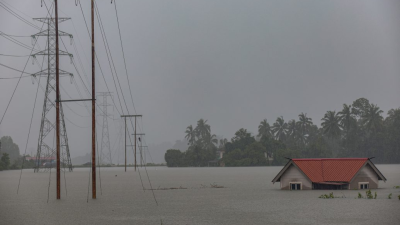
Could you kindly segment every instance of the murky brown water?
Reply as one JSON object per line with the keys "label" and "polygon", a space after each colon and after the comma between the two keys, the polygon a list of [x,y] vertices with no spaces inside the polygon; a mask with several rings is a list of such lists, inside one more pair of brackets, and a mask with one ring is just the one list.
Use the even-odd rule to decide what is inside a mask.
{"label": "murky brown water", "polygon": [[[155,204],[151,191],[143,191],[139,175],[130,168],[126,174],[122,168],[101,168],[101,190],[98,184],[98,200],[91,200],[91,192],[87,203],[89,170],[80,168],[71,173],[66,172],[67,194],[65,188],[64,177],[62,177],[62,200],[55,200],[55,174],[52,170],[49,201],[47,204],[49,173],[33,173],[33,170],[23,170],[19,194],[17,195],[18,180],[20,171],[0,171],[0,224],[161,224],[161,218],[164,224],[221,224],[225,225],[238,224],[394,224],[400,224],[400,202],[397,197],[400,193],[400,189],[393,189],[393,185],[400,185],[400,165],[376,165],[388,180],[386,183],[380,182],[380,187],[377,191],[378,196],[377,200],[355,199],[359,191],[349,190],[333,192],[338,196],[346,196],[346,198],[328,199],[321,199],[317,197],[330,191],[279,191],[279,182],[274,185],[270,182],[282,167],[225,168],[149,168],[148,172],[154,188],[184,187],[188,189],[164,190],[154,190],[159,206]],[[150,188],[145,172],[140,169],[145,188]],[[227,188],[202,188],[214,183]],[[387,198],[390,192],[394,194],[392,199]]]}

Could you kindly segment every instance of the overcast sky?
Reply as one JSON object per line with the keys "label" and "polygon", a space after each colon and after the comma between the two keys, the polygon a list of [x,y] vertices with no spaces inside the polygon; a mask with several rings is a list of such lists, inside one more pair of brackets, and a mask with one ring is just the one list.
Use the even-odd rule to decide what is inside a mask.
{"label": "overcast sky", "polygon": [[[313,0],[242,1],[236,0],[153,0],[117,0],[117,7],[128,72],[136,113],[143,114],[143,120],[139,120],[141,131],[146,133],[146,143],[151,145],[183,139],[186,127],[202,118],[207,119],[213,133],[230,139],[239,128],[245,128],[256,134],[258,125],[265,117],[271,125],[278,116],[283,116],[285,120],[296,119],[301,112],[307,113],[318,127],[325,112],[329,110],[340,111],[344,103],[350,104],[358,98],[363,97],[378,105],[386,114],[389,109],[400,107],[400,0],[321,1]],[[22,78],[3,122],[0,126],[0,136],[10,135],[19,146],[22,154],[25,148],[38,80],[32,83],[32,78]],[[91,83],[86,81],[91,75],[90,52],[90,41],[80,8],[74,1],[60,0],[60,16],[67,16],[73,19],[60,24],[60,30],[72,34],[85,71],[81,71],[78,56],[68,38],[63,38],[67,51],[71,52],[84,82],[90,89]],[[91,122],[88,111],[81,103],[64,103],[64,108],[72,158],[90,152]],[[97,0],[98,6],[126,103],[130,114],[134,114],[123,61],[114,6],[109,0]],[[32,21],[31,17],[46,17],[46,6],[40,7],[40,0],[1,0],[21,16],[40,27],[41,23]],[[0,7],[0,31],[12,35],[28,36],[39,32]],[[96,19],[96,49],[104,76],[120,112],[120,105]],[[39,90],[27,152],[36,151],[44,96],[43,90]],[[122,144],[117,134],[122,128],[116,108],[109,107],[109,112],[115,120],[109,119],[110,141],[113,148],[113,158],[122,153]],[[0,116],[2,116],[18,80],[0,80]],[[27,55],[31,52],[19,46],[0,36],[0,54]],[[61,79],[62,88],[61,94],[64,99],[80,98],[76,87],[67,76]],[[68,58],[62,57],[60,68],[73,73],[83,97],[87,98],[82,82]],[[22,70],[28,57],[8,57],[0,55],[0,63]],[[108,91],[97,63],[96,68],[96,91]],[[15,77],[21,74],[0,66],[0,77]],[[87,23],[90,18],[90,1],[81,1]],[[28,61],[26,72],[31,73],[39,71],[41,66]],[[31,47],[31,39],[26,37],[13,37]],[[46,39],[41,37],[36,48],[44,48]],[[98,135],[101,139],[101,117],[98,117]],[[127,114],[121,93],[119,92],[123,107],[123,113]],[[163,152],[159,151],[156,158],[162,160]],[[45,79],[41,79],[41,85],[45,88]],[[46,141],[51,146],[52,137]],[[51,1],[47,0],[47,7],[51,6]]]}

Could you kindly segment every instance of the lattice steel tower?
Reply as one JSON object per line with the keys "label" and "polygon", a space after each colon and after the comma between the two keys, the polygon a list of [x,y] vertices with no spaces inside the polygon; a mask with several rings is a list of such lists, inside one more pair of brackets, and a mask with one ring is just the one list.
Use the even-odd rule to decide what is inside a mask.
{"label": "lattice steel tower", "polygon": [[[53,108],[55,108],[55,97],[56,88],[55,90],[56,74],[56,41],[55,18],[37,18],[33,19],[47,24],[48,29],[31,36],[34,39],[40,36],[47,36],[47,44],[46,49],[38,52],[32,55],[33,59],[37,56],[47,56],[48,64],[48,68],[36,73],[31,76],[35,77],[40,76],[47,77],[47,81],[42,115],[38,143],[34,172],[39,172],[39,170],[46,170],[52,167],[54,167],[51,161],[49,166],[43,166],[43,161],[53,160],[54,155],[55,157],[56,146],[53,147],[53,140],[47,136],[55,129],[56,125],[55,120],[51,119],[50,114]],[[62,103],[60,101],[60,141],[61,153],[60,162],[64,169],[66,168],[70,171],[72,171],[72,166],[70,156],[67,133],[64,118]],[[59,76],[68,76],[72,77],[72,73],[59,69]],[[68,56],[72,59],[72,54],[61,50],[59,50],[59,56]],[[68,36],[72,39],[72,35],[59,31],[59,36]],[[70,19],[71,18],[58,18],[58,23],[60,23]]]}
{"label": "lattice steel tower", "polygon": [[107,97],[112,97],[111,93],[109,92],[98,92],[98,96],[102,97],[102,101],[100,105],[98,106],[103,106],[102,109],[100,116],[104,117],[103,118],[102,131],[101,145],[100,154],[100,163],[112,165],[112,161],[110,143],[109,137],[108,120],[108,116],[107,110],[108,106],[112,106],[111,104],[107,104]]}

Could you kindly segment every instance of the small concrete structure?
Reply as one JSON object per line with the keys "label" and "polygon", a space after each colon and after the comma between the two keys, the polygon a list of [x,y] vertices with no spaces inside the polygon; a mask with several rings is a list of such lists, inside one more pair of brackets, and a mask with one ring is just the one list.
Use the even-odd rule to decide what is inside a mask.
{"label": "small concrete structure", "polygon": [[386,182],[386,178],[382,174],[370,160],[369,158],[315,158],[311,159],[291,159],[271,182],[280,182],[280,188],[284,190],[300,190],[323,189],[374,189],[378,188],[378,183],[380,179]]}

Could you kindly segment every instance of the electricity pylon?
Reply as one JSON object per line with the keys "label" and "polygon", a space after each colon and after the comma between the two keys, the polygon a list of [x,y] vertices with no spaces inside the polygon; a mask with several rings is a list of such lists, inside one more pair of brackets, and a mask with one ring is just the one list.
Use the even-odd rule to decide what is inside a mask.
{"label": "electricity pylon", "polygon": [[[31,36],[34,39],[40,36],[47,36],[47,44],[46,49],[38,52],[32,55],[33,58],[40,55],[47,56],[48,64],[48,68],[31,75],[34,77],[41,76],[47,77],[47,80],[45,94],[38,144],[34,171],[39,173],[39,170],[47,170],[53,166],[52,161],[55,154],[56,148],[52,147],[45,143],[53,143],[52,138],[47,138],[50,132],[56,128],[56,124],[53,119],[51,119],[49,112],[55,107],[56,103],[54,99],[56,90],[55,84],[56,80],[56,39],[59,37],[56,37],[55,18],[37,18],[33,19],[47,24],[48,29]],[[60,139],[61,155],[60,160],[65,170],[66,166],[72,172],[72,166],[65,123],[63,109],[61,102],[60,103]],[[72,77],[72,73],[59,69],[59,76],[68,76]],[[59,56],[68,56],[72,59],[72,54],[61,50],[59,50]],[[59,31],[59,36],[69,36],[72,40],[72,35],[61,31]],[[42,166],[42,160],[50,160],[50,166]],[[60,23],[70,19],[71,18],[58,18],[58,23]],[[54,92],[54,96],[50,94]]]}
{"label": "electricity pylon", "polygon": [[110,92],[98,92],[98,96],[102,97],[102,101],[100,105],[98,106],[102,106],[102,111],[100,116],[104,117],[103,118],[102,131],[101,145],[100,154],[100,163],[112,165],[112,161],[110,143],[109,136],[108,121],[107,119],[109,115],[108,116],[107,110],[108,106],[112,106],[111,104],[107,104],[107,97],[112,97],[112,96]]}

